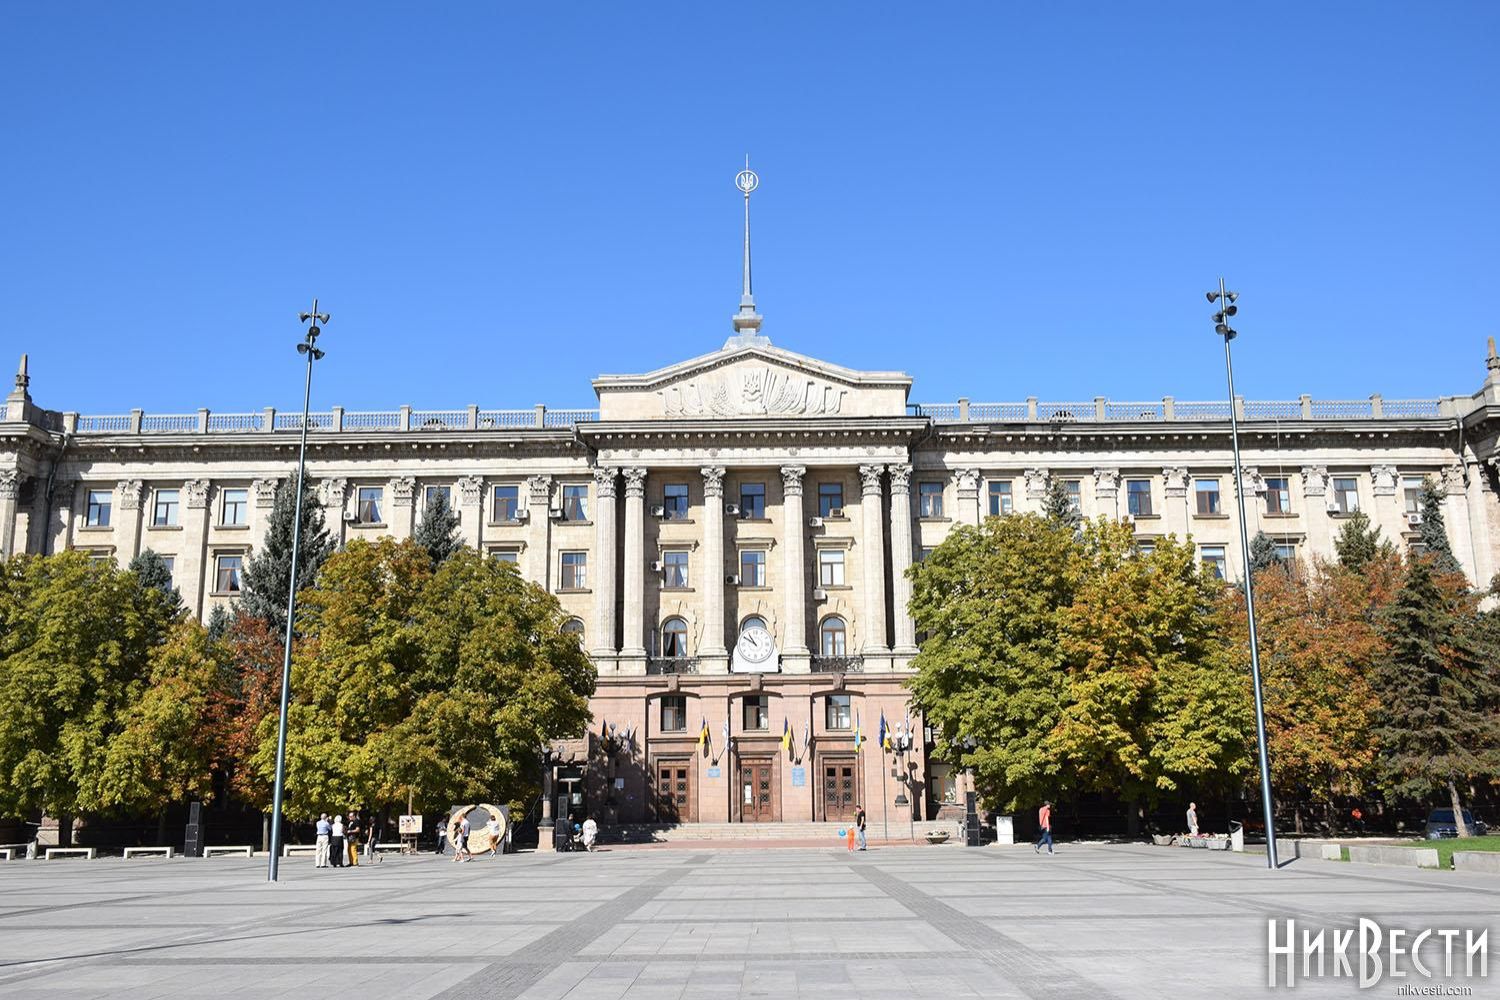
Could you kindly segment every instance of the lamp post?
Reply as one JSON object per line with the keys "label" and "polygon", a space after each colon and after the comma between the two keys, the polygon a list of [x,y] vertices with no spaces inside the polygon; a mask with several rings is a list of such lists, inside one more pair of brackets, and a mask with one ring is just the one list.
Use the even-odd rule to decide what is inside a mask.
{"label": "lamp post", "polygon": [[318,312],[318,302],[315,297],[311,312],[300,313],[300,322],[310,323],[303,342],[297,345],[298,353],[304,355],[307,360],[294,510],[294,518],[289,587],[280,696],[276,762],[273,796],[268,881],[277,882],[282,838],[282,808],[284,791],[291,660],[296,602],[302,502],[305,477],[305,466],[313,361],[323,358],[324,352],[315,346],[323,324],[329,321],[329,314]]}
{"label": "lamp post", "polygon": [[906,756],[914,748],[914,739],[912,731],[903,724],[891,737],[892,747],[899,772],[898,779],[898,792],[894,805],[904,810],[908,818],[909,826],[909,839],[914,840],[914,820],[912,815],[911,802],[906,793],[912,782]]}
{"label": "lamp post", "polygon": [[1232,447],[1248,620],[1248,630],[1258,744],[1258,754],[1267,848],[1268,868],[1276,871],[1278,863],[1274,825],[1272,791],[1265,721],[1262,682],[1259,664],[1252,577],[1237,422],[1230,343],[1237,333],[1228,323],[1237,312],[1238,293],[1227,290],[1221,276],[1218,290],[1205,293],[1209,303],[1219,303],[1219,311],[1212,315],[1216,333],[1223,338],[1228,388]]}

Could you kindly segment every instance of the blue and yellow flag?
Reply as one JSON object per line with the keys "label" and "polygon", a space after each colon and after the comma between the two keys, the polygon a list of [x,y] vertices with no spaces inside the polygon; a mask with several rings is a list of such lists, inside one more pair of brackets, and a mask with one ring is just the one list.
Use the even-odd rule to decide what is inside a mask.
{"label": "blue and yellow flag", "polygon": [[793,738],[788,721],[784,718],[784,725],[783,734],[781,738],[781,743],[783,748],[790,752]]}
{"label": "blue and yellow flag", "polygon": [[705,717],[700,721],[700,731],[698,737],[697,744],[699,748],[703,748],[710,737],[710,732]]}
{"label": "blue and yellow flag", "polygon": [[856,753],[862,749],[863,737],[859,714],[857,711],[854,730],[854,746]]}
{"label": "blue and yellow flag", "polygon": [[882,709],[880,716],[878,738],[878,742],[882,749],[888,751],[891,749],[890,738],[890,734],[884,714]]}

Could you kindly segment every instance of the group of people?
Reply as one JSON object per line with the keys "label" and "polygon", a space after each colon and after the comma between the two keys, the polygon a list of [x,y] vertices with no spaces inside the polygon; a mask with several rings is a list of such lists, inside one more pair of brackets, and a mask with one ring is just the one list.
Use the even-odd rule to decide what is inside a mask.
{"label": "group of people", "polygon": [[351,810],[347,818],[342,815],[335,815],[331,819],[327,813],[322,813],[316,824],[316,839],[315,868],[358,866],[361,849],[365,852],[366,861],[373,859],[379,824],[362,820],[357,810]]}
{"label": "group of people", "polygon": [[[470,847],[472,828],[467,814],[459,818],[453,844],[454,850],[453,862],[467,862],[473,859],[474,853]],[[481,848],[480,853],[488,852],[492,857],[499,854],[503,843],[502,829],[497,818],[491,815],[486,824],[485,829],[487,848]]]}
{"label": "group of people", "polygon": [[849,852],[867,850],[866,831],[866,812],[861,804],[856,804],[854,822],[847,828],[846,837],[847,848]]}

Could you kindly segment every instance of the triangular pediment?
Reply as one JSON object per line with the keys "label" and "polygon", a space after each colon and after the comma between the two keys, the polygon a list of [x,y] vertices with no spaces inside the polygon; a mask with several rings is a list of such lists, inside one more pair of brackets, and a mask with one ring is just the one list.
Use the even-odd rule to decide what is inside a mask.
{"label": "triangular pediment", "polygon": [[911,379],[905,373],[860,371],[833,364],[766,344],[728,348],[639,375],[602,375],[594,381],[603,420],[776,418],[904,415]]}

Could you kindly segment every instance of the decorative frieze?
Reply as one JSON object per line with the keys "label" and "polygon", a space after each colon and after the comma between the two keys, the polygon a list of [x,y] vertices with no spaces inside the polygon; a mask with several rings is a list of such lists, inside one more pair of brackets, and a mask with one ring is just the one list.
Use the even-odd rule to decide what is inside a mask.
{"label": "decorative frieze", "polygon": [[321,481],[318,488],[320,504],[327,510],[341,510],[344,506],[347,493],[347,480],[343,478],[330,478]]}
{"label": "decorative frieze", "polygon": [[963,494],[977,494],[980,477],[980,470],[973,468],[957,470],[953,475],[958,493]]}
{"label": "decorative frieze", "polygon": [[19,494],[21,478],[19,471],[12,469],[0,471],[0,500],[16,500]]}
{"label": "decorative frieze", "polygon": [[1116,468],[1095,468],[1093,472],[1095,487],[1095,495],[1104,498],[1112,498],[1117,495],[1120,478],[1120,471]]}

